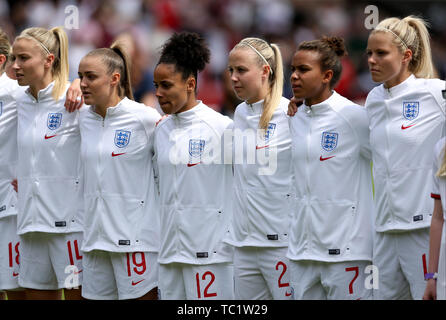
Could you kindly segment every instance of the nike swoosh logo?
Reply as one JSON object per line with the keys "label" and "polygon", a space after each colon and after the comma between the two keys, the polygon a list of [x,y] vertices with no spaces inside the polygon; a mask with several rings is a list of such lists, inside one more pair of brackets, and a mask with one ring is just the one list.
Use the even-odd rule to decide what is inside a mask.
{"label": "nike swoosh logo", "polygon": [[197,162],[199,163],[192,163],[194,164],[189,163],[188,162],[187,167],[192,167],[201,163],[202,162]]}
{"label": "nike swoosh logo", "polygon": [[58,135],[49,135],[51,136],[45,135],[45,139],[49,139],[54,137]]}
{"label": "nike swoosh logo", "polygon": [[13,277],[15,277],[19,275],[19,273],[17,273],[13,272]]}
{"label": "nike swoosh logo", "polygon": [[264,145],[266,146],[256,146],[256,148],[257,150],[269,147],[269,145]]}
{"label": "nike swoosh logo", "polygon": [[140,280],[136,282],[132,281],[132,286],[134,286],[140,283],[146,279],[141,279],[143,280]]}
{"label": "nike swoosh logo", "polygon": [[291,296],[292,294],[293,293],[286,292],[285,295],[287,297]]}
{"label": "nike swoosh logo", "polygon": [[408,126],[404,126],[404,123],[401,127],[402,130],[408,129],[409,128],[415,125],[415,124],[410,125]]}
{"label": "nike swoosh logo", "polygon": [[112,152],[112,157],[120,156],[121,155],[126,154],[124,153],[116,153]]}
{"label": "nike swoosh logo", "polygon": [[75,270],[74,274],[78,274],[82,272],[84,270],[82,269],[76,272]]}
{"label": "nike swoosh logo", "polygon": [[324,161],[332,158],[336,156],[332,156],[324,158],[321,156],[320,157],[320,161]]}

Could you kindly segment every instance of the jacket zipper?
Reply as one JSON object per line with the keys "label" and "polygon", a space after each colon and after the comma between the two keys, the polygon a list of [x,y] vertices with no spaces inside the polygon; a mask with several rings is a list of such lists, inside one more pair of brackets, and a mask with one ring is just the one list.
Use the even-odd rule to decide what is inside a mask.
{"label": "jacket zipper", "polygon": [[[307,230],[308,234],[308,249],[310,249],[312,242],[311,216],[311,214],[308,214],[308,210],[311,210],[311,196],[309,182],[310,181],[309,176],[309,169],[305,170],[306,174],[306,179],[305,183],[307,196],[306,203],[307,209],[305,214]],[[307,115],[309,119],[309,132],[306,138],[306,168],[310,168],[310,158],[309,160],[311,145],[312,129],[313,115],[311,107]]]}

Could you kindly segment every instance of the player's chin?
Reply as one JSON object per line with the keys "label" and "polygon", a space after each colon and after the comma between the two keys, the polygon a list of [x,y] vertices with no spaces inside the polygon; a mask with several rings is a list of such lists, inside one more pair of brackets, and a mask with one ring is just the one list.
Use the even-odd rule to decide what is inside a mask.
{"label": "player's chin", "polygon": [[378,83],[384,82],[385,79],[384,75],[383,75],[379,72],[375,71],[371,71],[370,74],[373,82]]}
{"label": "player's chin", "polygon": [[166,114],[172,114],[173,110],[172,112],[172,105],[170,103],[166,102],[162,103],[160,103],[160,107],[162,111]]}
{"label": "player's chin", "polygon": [[19,85],[20,86],[28,86],[29,84],[29,83],[23,76],[19,76],[17,77],[16,78],[17,82]]}
{"label": "player's chin", "polygon": [[85,104],[88,105],[95,105],[95,102],[92,96],[90,95],[92,94],[83,94],[83,99]]}

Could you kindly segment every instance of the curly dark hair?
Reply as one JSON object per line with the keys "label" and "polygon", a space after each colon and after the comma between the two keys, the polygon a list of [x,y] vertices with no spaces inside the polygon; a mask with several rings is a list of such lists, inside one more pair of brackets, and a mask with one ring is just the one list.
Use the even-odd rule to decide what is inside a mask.
{"label": "curly dark hair", "polygon": [[196,33],[190,32],[182,32],[180,33],[174,33],[163,46],[158,64],[163,63],[175,65],[176,70],[182,73],[183,79],[187,79],[191,74],[197,79],[198,72],[202,71],[210,59],[210,51],[203,37]]}

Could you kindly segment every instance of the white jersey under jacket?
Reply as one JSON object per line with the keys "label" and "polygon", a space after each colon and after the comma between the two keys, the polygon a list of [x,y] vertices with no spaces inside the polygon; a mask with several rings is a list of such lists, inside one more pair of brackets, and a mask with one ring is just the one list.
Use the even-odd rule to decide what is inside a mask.
{"label": "white jersey under jacket", "polygon": [[310,260],[334,262],[372,259],[373,217],[373,201],[371,171],[370,165],[371,157],[367,114],[365,109],[333,91],[332,95],[326,100],[310,107],[303,104],[296,115],[290,118],[290,130],[292,142],[292,163],[295,176],[296,196],[291,224],[288,257],[293,260]]}
{"label": "white jersey under jacket", "polygon": [[291,210],[292,189],[291,144],[287,112],[289,100],[282,97],[270,121],[266,132],[258,131],[260,118],[263,111],[263,100],[253,104],[248,104],[244,102],[237,106],[234,116],[234,137],[233,141],[234,159],[234,182],[233,199],[234,205],[231,238],[224,240],[234,246],[279,247],[288,247],[288,239]]}
{"label": "white jersey under jacket", "polygon": [[80,144],[81,140],[78,120],[80,111],[68,113],[64,106],[64,95],[57,101],[53,100],[52,93],[54,81],[45,88],[39,91],[37,100],[30,94],[28,89],[17,95],[18,137],[18,212],[17,216],[18,234],[22,234],[35,231],[53,233],[60,233],[79,232],[83,230],[82,196],[80,173]]}
{"label": "white jersey under jacket", "polygon": [[17,195],[11,184],[12,180],[16,178],[17,154],[17,109],[14,94],[19,88],[17,81],[10,79],[4,72],[0,79],[0,218],[17,214]]}
{"label": "white jersey under jacket", "polygon": [[233,248],[222,241],[229,229],[229,224],[232,213],[231,197],[232,193],[232,165],[230,159],[227,163],[223,158],[222,145],[225,128],[231,133],[232,120],[213,110],[200,101],[198,105],[187,111],[181,113],[170,115],[159,123],[155,131],[155,155],[159,177],[159,185],[161,213],[161,243],[159,255],[159,262],[164,264],[176,262],[200,265],[233,261]]}
{"label": "white jersey under jacket", "polygon": [[82,113],[80,117],[80,128],[82,140],[81,147],[81,154],[84,176],[84,197],[85,207],[83,251],[100,250],[115,252],[158,251],[159,243],[159,224],[157,200],[152,161],[153,153],[153,135],[156,123],[161,117],[155,109],[125,98],[115,106],[107,108],[106,114],[104,118],[94,111],[94,106],[87,107],[87,112]]}
{"label": "white jersey under jacket", "polygon": [[366,107],[369,119],[375,189],[376,231],[381,232],[399,230],[409,230],[429,227],[434,204],[430,197],[433,155],[432,151],[436,142],[445,134],[445,101],[441,95],[441,90],[445,88],[445,82],[437,79],[421,79],[412,75],[400,84],[388,89],[381,85],[373,89],[369,94],[366,101]]}

